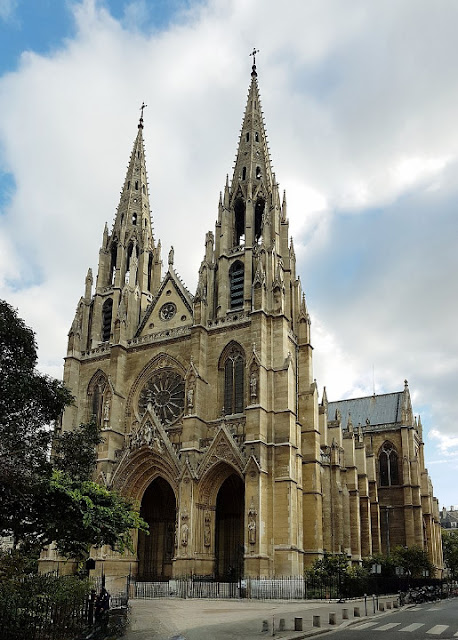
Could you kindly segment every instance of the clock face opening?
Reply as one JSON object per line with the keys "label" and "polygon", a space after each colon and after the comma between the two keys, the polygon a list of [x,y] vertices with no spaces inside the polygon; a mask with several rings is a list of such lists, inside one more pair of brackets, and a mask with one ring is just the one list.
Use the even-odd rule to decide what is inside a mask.
{"label": "clock face opening", "polygon": [[159,371],[148,380],[143,387],[140,393],[138,403],[139,414],[143,416],[150,403],[163,426],[168,426],[177,420],[184,413],[185,383],[183,377],[178,373],[171,369],[165,369]]}
{"label": "clock face opening", "polygon": [[159,314],[161,319],[166,321],[172,319],[176,313],[177,309],[175,304],[172,302],[168,302],[163,305],[160,309]]}

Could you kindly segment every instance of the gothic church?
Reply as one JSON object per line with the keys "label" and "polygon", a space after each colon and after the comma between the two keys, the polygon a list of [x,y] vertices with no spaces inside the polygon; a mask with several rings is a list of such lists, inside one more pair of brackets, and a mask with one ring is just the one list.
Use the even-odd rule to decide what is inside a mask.
{"label": "gothic church", "polygon": [[[395,546],[417,544],[427,550],[435,567],[442,568],[438,505],[424,463],[421,422],[413,416],[408,386],[396,393],[328,403],[325,390],[320,401],[312,370],[311,321],[296,269],[294,246],[288,230],[287,203],[272,172],[254,63],[232,181],[227,181],[220,198],[215,230],[207,232],[196,292],[192,296],[174,269],[173,248],[163,269],[160,243],[153,237],[143,140],[143,112],[139,125],[113,226],[104,228],[95,286],[90,268],[69,335],[63,380],[77,399],[64,413],[61,429],[68,430],[95,417],[105,438],[98,450],[97,480],[133,499],[150,527],[150,536],[137,535],[134,553],[121,556],[107,549],[93,550],[97,575],[116,576],[132,575],[145,580],[194,575],[229,579],[233,576],[297,576],[325,552],[345,553],[353,565],[374,553],[387,552]],[[51,548],[42,557],[42,570],[54,568],[62,561]]]}

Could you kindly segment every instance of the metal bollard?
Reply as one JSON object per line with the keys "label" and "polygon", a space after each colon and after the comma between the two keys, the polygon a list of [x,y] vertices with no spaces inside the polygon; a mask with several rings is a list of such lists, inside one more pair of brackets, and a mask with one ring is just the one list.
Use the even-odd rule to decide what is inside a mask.
{"label": "metal bollard", "polygon": [[313,627],[321,627],[321,619],[320,615],[313,615]]}
{"label": "metal bollard", "polygon": [[360,611],[360,607],[355,606],[354,609],[354,617],[361,617]]}
{"label": "metal bollard", "polygon": [[294,630],[297,631],[302,631],[303,629],[303,618],[301,617],[295,617],[294,622]]}
{"label": "metal bollard", "polygon": [[269,628],[268,627],[268,622],[267,620],[263,620],[262,625],[262,632],[268,632]]}
{"label": "metal bollard", "polygon": [[286,628],[285,620],[284,618],[280,618],[279,623],[279,631],[284,631]]}
{"label": "metal bollard", "polygon": [[348,620],[349,618],[349,610],[347,608],[343,608],[345,609],[342,609],[342,619],[344,620]]}
{"label": "metal bollard", "polygon": [[336,625],[336,613],[334,612],[330,612],[329,615],[329,624],[332,625]]}

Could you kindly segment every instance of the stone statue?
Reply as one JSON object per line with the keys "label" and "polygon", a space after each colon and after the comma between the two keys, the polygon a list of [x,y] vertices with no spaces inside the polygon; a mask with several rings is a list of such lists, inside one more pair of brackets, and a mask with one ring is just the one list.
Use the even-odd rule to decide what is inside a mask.
{"label": "stone statue", "polygon": [[257,391],[258,383],[257,372],[253,370],[250,377],[250,394],[252,399],[256,399],[257,397]]}
{"label": "stone statue", "polygon": [[169,266],[173,266],[174,262],[174,250],[173,246],[172,246],[169,252],[168,257],[168,262]]}
{"label": "stone statue", "polygon": [[206,547],[210,547],[211,545],[211,518],[210,514],[207,510],[205,513],[204,535],[204,546]]}
{"label": "stone statue", "polygon": [[187,523],[189,517],[186,508],[185,508],[182,514],[181,519],[181,544],[184,548],[188,545],[189,527]]}
{"label": "stone statue", "polygon": [[188,413],[190,413],[194,406],[194,387],[192,386],[188,389],[187,394],[187,403]]}

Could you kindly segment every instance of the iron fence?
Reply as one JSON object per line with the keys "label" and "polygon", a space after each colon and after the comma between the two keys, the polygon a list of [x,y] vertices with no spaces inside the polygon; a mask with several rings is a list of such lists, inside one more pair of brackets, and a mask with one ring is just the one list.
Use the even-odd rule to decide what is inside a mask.
{"label": "iron fence", "polygon": [[446,583],[432,579],[408,579],[403,577],[379,576],[350,576],[344,573],[340,575],[326,576],[311,575],[301,576],[290,576],[270,578],[266,577],[247,577],[234,582],[221,582],[213,578],[195,576],[178,578],[167,581],[139,581],[131,580],[131,596],[137,598],[161,598],[165,597],[188,598],[210,598],[215,599],[246,598],[262,600],[274,599],[287,600],[318,599],[332,599],[343,600],[362,597],[366,595],[386,595],[426,586],[438,587],[442,592],[446,587]]}

